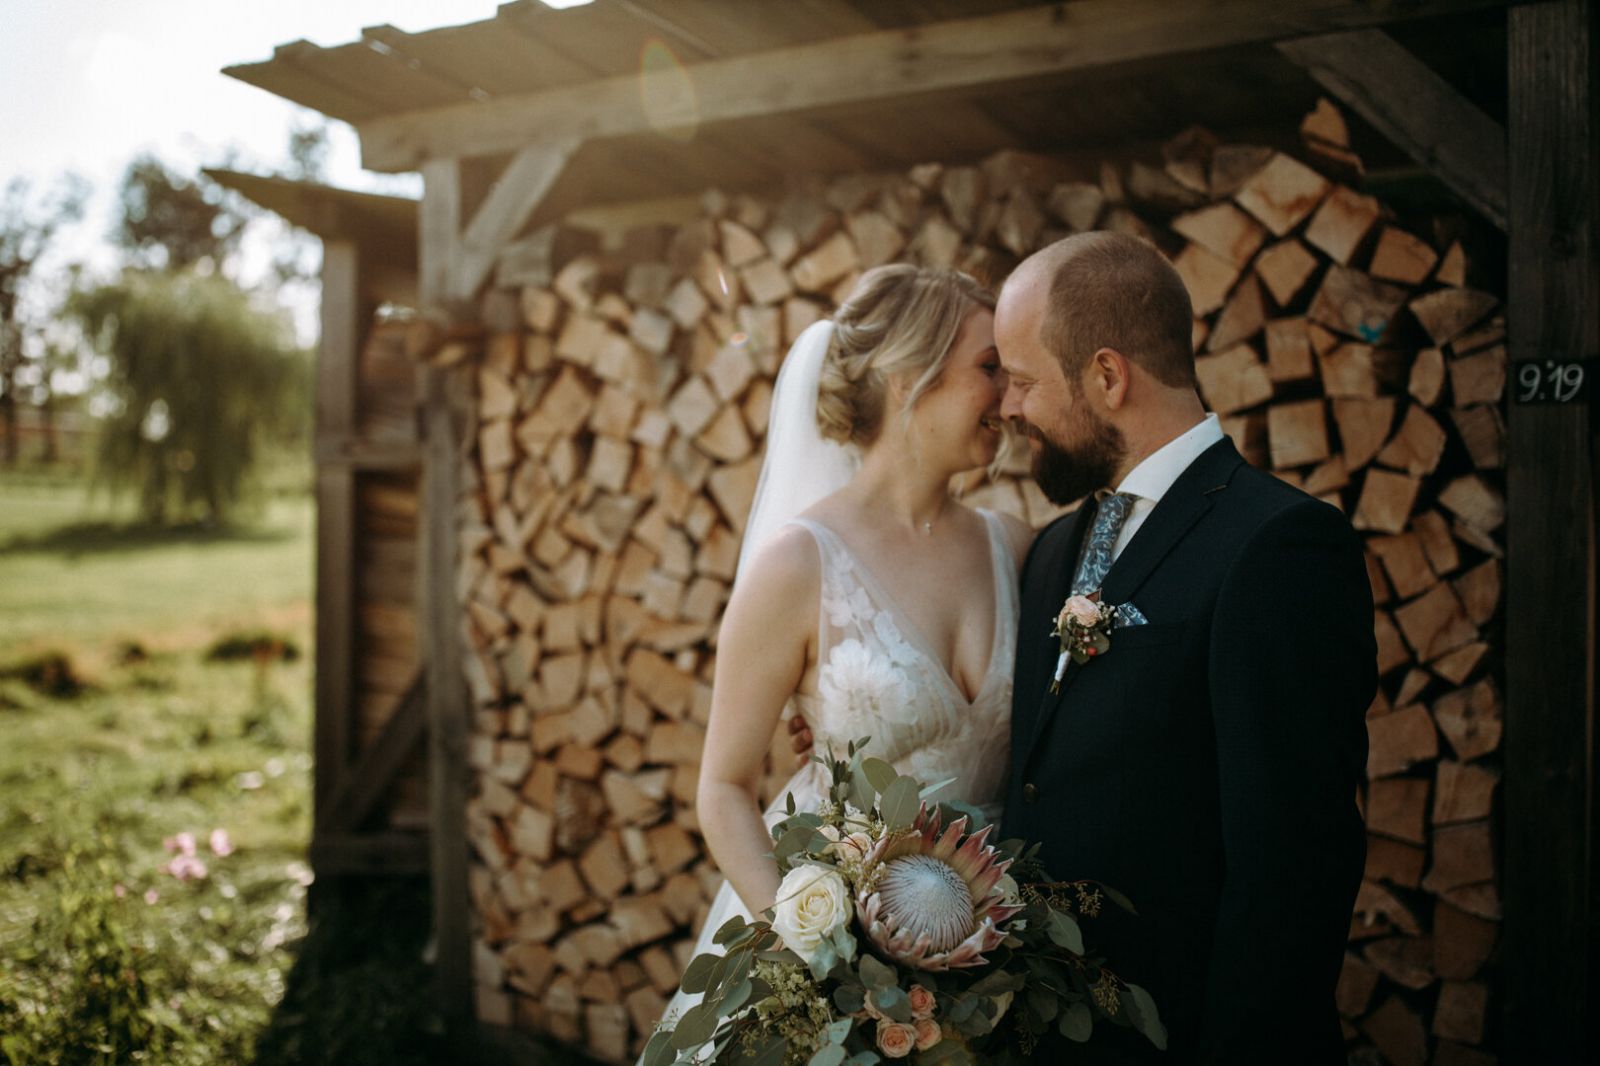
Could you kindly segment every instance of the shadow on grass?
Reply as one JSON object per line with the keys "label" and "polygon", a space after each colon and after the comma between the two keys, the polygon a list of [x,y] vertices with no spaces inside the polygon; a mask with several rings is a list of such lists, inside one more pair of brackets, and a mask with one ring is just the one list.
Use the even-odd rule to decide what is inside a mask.
{"label": "shadow on grass", "polygon": [[11,553],[59,554],[71,557],[92,554],[108,554],[187,544],[261,544],[288,541],[298,536],[293,529],[237,524],[222,525],[200,522],[171,525],[147,523],[82,522],[63,525],[38,533],[17,536],[0,542],[0,551]]}
{"label": "shadow on grass", "polygon": [[367,1066],[418,1066],[452,1061],[433,1002],[432,972],[422,957],[429,934],[430,894],[426,879],[348,879],[315,885],[308,934],[299,946],[281,1001],[256,1045],[255,1066]]}

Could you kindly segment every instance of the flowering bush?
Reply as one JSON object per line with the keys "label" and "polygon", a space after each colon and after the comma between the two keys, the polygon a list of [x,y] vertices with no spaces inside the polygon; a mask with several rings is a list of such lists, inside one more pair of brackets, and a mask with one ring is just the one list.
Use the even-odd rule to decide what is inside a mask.
{"label": "flowering bush", "polygon": [[776,901],[763,922],[732,918],[714,935],[727,954],[702,954],[689,962],[681,986],[703,1000],[662,1026],[645,1047],[644,1066],[731,1061],[774,1066],[868,1066],[883,1059],[908,1059],[916,1065],[1022,1061],[1051,1029],[1072,1041],[1087,1041],[1097,1020],[1135,1028],[1159,1048],[1166,1042],[1155,1003],[1141,987],[1125,982],[1086,951],[1078,918],[1094,917],[1106,901],[1133,910],[1118,893],[1092,882],[1053,882],[1021,841],[992,844],[980,813],[957,803],[929,806],[925,797],[948,782],[927,787],[863,752],[865,740],[850,745],[845,760],[821,759],[832,775],[829,797],[819,812],[797,812],[791,795],[787,816],[773,828],[774,858],[782,875]]}

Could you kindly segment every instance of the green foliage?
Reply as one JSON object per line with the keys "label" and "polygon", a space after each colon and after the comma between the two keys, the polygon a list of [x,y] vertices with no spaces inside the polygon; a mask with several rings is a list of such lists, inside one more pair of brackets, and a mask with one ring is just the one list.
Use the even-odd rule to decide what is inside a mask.
{"label": "green foliage", "polygon": [[227,632],[213,641],[205,654],[206,661],[239,661],[282,660],[288,662],[297,660],[301,653],[298,644],[287,635],[259,629]]}
{"label": "green foliage", "polygon": [[190,273],[163,274],[129,271],[119,282],[75,294],[68,307],[110,363],[102,386],[112,410],[102,421],[96,477],[116,490],[136,489],[147,519],[163,523],[199,512],[221,523],[252,489],[260,461],[271,447],[306,438],[309,417],[310,367],[306,354],[292,348],[285,321],[252,308],[248,296],[221,278]]}
{"label": "green foliage", "polygon": [[144,947],[136,943],[130,925],[131,902],[115,888],[119,882],[107,842],[101,838],[94,850],[74,844],[60,860],[52,897],[35,917],[29,941],[16,951],[0,982],[0,1053],[14,1066],[26,1063],[99,1064],[158,1062],[169,1038],[158,1005],[165,990],[166,975]]}
{"label": "green foliage", "polygon": [[86,684],[79,674],[70,655],[58,649],[47,649],[0,664],[0,680],[12,680],[19,681],[40,694],[62,699],[74,698],[84,691]]}
{"label": "green foliage", "polygon": [[125,172],[119,194],[122,215],[112,238],[128,252],[130,261],[136,265],[178,271],[205,263],[219,272],[247,222],[242,212],[230,204],[221,187],[204,178],[188,179],[167,167],[159,158],[147,153],[133,159]]}

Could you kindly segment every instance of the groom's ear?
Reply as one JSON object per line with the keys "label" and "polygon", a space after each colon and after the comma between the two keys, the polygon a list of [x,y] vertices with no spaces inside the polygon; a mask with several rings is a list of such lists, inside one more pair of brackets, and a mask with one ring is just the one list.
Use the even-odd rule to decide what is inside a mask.
{"label": "groom's ear", "polygon": [[1093,353],[1086,368],[1089,390],[1098,393],[1107,410],[1118,410],[1127,402],[1132,370],[1131,363],[1121,352],[1109,347],[1102,347]]}

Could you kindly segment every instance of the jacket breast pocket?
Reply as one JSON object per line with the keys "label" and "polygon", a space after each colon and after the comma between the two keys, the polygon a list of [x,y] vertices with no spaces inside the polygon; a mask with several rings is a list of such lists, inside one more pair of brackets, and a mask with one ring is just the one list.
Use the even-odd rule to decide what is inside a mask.
{"label": "jacket breast pocket", "polygon": [[1183,623],[1149,623],[1143,625],[1131,626],[1113,630],[1111,634],[1111,654],[1127,649],[1159,647],[1181,643],[1189,627]]}

